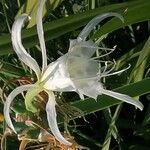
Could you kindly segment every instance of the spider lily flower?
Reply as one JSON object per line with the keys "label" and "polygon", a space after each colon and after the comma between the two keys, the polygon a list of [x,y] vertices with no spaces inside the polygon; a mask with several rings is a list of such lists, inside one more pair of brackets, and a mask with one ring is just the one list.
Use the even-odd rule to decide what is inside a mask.
{"label": "spider lily flower", "polygon": [[[84,95],[92,98],[96,100],[98,95],[104,94],[110,96],[127,103],[131,104],[135,106],[141,110],[143,110],[143,104],[127,95],[108,90],[104,89],[104,88],[100,80],[103,77],[109,76],[122,73],[123,72],[129,68],[130,66],[122,70],[116,72],[112,72],[115,67],[115,64],[109,71],[107,68],[107,61],[105,62],[105,66],[103,70],[99,66],[99,61],[95,60],[96,59],[91,58],[98,48],[99,49],[104,49],[99,47],[91,40],[86,40],[91,31],[99,22],[107,17],[111,17],[113,16],[117,17],[121,20],[123,21],[123,19],[121,15],[114,13],[107,13],[102,15],[101,15],[94,18],[88,23],[76,39],[72,40],[70,40],[70,45],[68,53],[59,58],[53,65],[55,64],[56,65],[58,69],[56,69],[53,75],[54,76],[49,77],[49,72],[48,68],[47,70],[43,76],[42,80],[45,79],[45,84],[44,86],[47,90],[50,86],[53,90],[72,91],[74,91],[78,93],[81,99],[84,99]],[[103,55],[99,57],[103,57],[109,54],[114,51],[115,48],[113,49],[104,48],[105,51],[109,50],[108,52]]]}
{"label": "spider lily flower", "polygon": [[[48,95],[48,101],[46,105],[46,110],[48,123],[52,133],[58,141],[66,145],[71,145],[61,134],[58,127],[57,122],[56,107],[55,109],[56,104],[55,97],[53,91],[63,92],[68,91],[73,91],[77,92],[82,99],[84,99],[84,95],[88,96],[92,98],[96,99],[99,94],[105,94],[134,105],[142,110],[144,106],[139,102],[126,95],[118,93],[104,89],[101,83],[99,82],[100,78],[107,76],[112,75],[123,72],[125,69],[117,72],[111,73],[113,68],[107,71],[107,63],[103,73],[99,67],[98,61],[91,58],[97,49],[101,49],[91,40],[86,40],[91,31],[98,23],[106,18],[115,16],[122,20],[123,20],[122,16],[116,13],[108,13],[100,15],[92,19],[86,26],[77,38],[77,39],[70,41],[70,45],[68,53],[61,57],[57,60],[47,65],[47,59],[42,22],[42,14],[43,6],[46,0],[39,0],[39,5],[37,13],[37,30],[41,49],[42,55],[42,71],[35,59],[30,56],[26,51],[22,44],[21,39],[21,30],[24,24],[29,18],[27,14],[23,14],[17,18],[13,25],[11,34],[12,40],[13,48],[15,52],[18,56],[21,61],[34,71],[37,77],[37,82],[34,84],[23,85],[18,87],[11,92],[7,98],[4,107],[4,115],[7,125],[16,133],[15,129],[12,123],[9,112],[11,104],[14,98],[19,94],[26,91],[25,100],[26,109],[34,113],[37,112],[37,108],[33,104],[34,99],[41,91],[45,91]],[[102,56],[107,55],[115,49],[105,49],[110,51]]]}
{"label": "spider lily flower", "polygon": [[[118,17],[122,19],[120,15],[112,13],[108,13],[110,14],[105,14],[101,16],[96,17],[90,21],[80,34],[77,39],[73,40],[70,41],[70,45],[69,52],[63,56],[58,59],[55,63],[56,64],[58,69],[57,70],[52,77],[48,77],[47,80],[44,86],[45,88],[49,88],[50,84],[54,91],[55,90],[60,88],[60,90],[62,89],[68,91],[76,91],[79,95],[81,99],[84,99],[84,95],[96,99],[98,95],[104,94],[115,98],[133,105],[137,107],[141,110],[143,109],[143,104],[138,101],[135,100],[127,95],[119,93],[104,89],[102,85],[99,81],[102,77],[110,76],[112,75],[119,74],[124,71],[128,69],[128,68],[115,72],[111,72],[114,68],[113,66],[108,72],[107,69],[107,61],[103,72],[101,72],[101,68],[99,68],[99,62],[95,60],[91,59],[91,58],[95,52],[98,48],[95,43],[91,40],[86,41],[86,39],[90,32],[94,27],[97,22],[95,21],[99,20],[104,17],[113,15]],[[45,72],[44,77],[45,79],[45,74],[48,76],[48,72]],[[109,52],[104,55],[107,55],[111,52]]]}

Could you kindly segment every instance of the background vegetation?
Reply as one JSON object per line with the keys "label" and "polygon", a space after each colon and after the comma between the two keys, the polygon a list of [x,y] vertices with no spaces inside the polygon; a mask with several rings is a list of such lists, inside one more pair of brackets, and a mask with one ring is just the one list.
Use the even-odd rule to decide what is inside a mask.
{"label": "background vegetation", "polygon": [[[127,94],[142,102],[145,106],[142,112],[127,104],[121,102],[113,98],[102,95],[98,97],[97,102],[88,98],[84,101],[80,100],[78,96],[74,93],[64,93],[57,100],[59,107],[57,108],[61,131],[70,132],[72,137],[68,137],[74,144],[73,148],[78,147],[83,150],[87,147],[92,150],[102,149],[103,150],[149,150],[150,146],[150,97],[149,93],[150,89],[150,68],[150,37],[149,39],[150,27],[149,23],[150,15],[150,0],[47,0],[43,14],[43,18],[45,37],[49,62],[53,61],[68,51],[69,43],[69,39],[75,39],[86,23],[95,16],[107,12],[117,12],[123,15],[125,22],[121,23],[119,19],[114,18],[106,20],[92,32],[91,37],[94,40],[99,40],[101,46],[113,48],[116,44],[116,51],[104,59],[113,61],[116,60],[116,70],[124,68],[131,64],[130,69],[120,75],[107,77],[102,81],[107,89],[109,89]],[[14,119],[14,123],[15,127],[18,132],[17,136],[6,127],[3,115],[3,103],[7,95],[19,84],[26,84],[36,80],[32,71],[19,61],[17,57],[13,52],[10,38],[11,28],[15,17],[25,12],[29,14],[32,18],[30,22],[25,27],[22,33],[22,41],[28,52],[41,64],[41,54],[38,45],[38,40],[35,24],[35,17],[37,6],[37,0],[1,0],[0,3],[0,93],[1,97],[0,106],[0,125],[1,149],[19,149],[38,149],[48,147],[49,143],[54,143],[54,139],[50,140],[46,139],[43,143],[37,141],[41,129],[45,129],[47,126],[44,109],[40,107],[41,113],[36,115],[26,111],[22,97],[17,97],[12,107],[11,115]],[[25,123],[28,119],[29,117],[33,124],[29,128]],[[63,148],[58,142],[55,146]],[[49,149],[56,149],[50,145]],[[78,145],[86,146],[84,148]]]}

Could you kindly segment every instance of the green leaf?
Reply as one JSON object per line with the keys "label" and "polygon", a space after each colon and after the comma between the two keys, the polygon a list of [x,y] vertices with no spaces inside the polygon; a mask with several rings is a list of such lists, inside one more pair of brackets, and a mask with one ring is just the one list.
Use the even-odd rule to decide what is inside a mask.
{"label": "green leaf", "polygon": [[[104,109],[103,112],[106,119],[108,126],[109,124],[109,129],[108,129],[106,137],[104,142],[103,143],[103,149],[106,145],[107,148],[107,142],[109,146],[110,142],[109,144],[109,138],[111,141],[111,135],[113,135],[114,139],[118,141],[122,140],[120,138],[119,132],[115,124],[116,124],[116,121],[118,118],[120,111],[119,112],[117,108],[116,110],[118,111],[116,112],[115,112],[113,116],[112,115],[111,109],[109,107],[108,109]],[[121,110],[121,106],[119,109]]]}
{"label": "green leaf", "polygon": [[[33,27],[36,23],[36,15],[38,6],[38,2],[39,1],[35,0],[30,1],[32,0],[27,0],[27,2],[23,4],[21,8],[19,10],[16,16],[17,17],[21,15],[22,13],[26,13],[27,14],[32,18],[29,23],[27,27],[28,28],[29,28]],[[43,16],[45,16],[45,14],[46,14],[48,10],[53,10],[60,4],[61,0],[50,0],[48,1],[47,1],[43,10]]]}
{"label": "green leaf", "polygon": [[[123,68],[121,67],[125,67],[129,64],[130,64],[133,59],[136,59],[137,60],[140,54],[140,52],[144,44],[143,42],[138,45],[135,46],[137,47],[135,47],[128,52],[126,53],[117,60],[116,65],[116,70]],[[132,63],[131,66],[132,68]]]}
{"label": "green leaf", "polygon": [[[74,30],[85,25],[87,22],[95,16],[107,12],[121,12],[126,10],[126,9],[130,10],[125,14],[125,22],[123,25],[119,20],[115,19],[110,23],[102,27],[98,35],[94,35],[97,37],[115,30],[116,29],[123,27],[125,25],[133,24],[139,22],[147,20],[149,20],[150,16],[149,9],[150,5],[150,1],[148,0],[137,0],[139,1],[127,2],[119,4],[115,4],[98,8],[93,10],[87,11],[83,13],[74,15],[60,19],[45,24],[44,27],[45,41],[47,41],[58,37],[66,33]],[[35,27],[28,29],[27,31],[23,30],[23,37],[22,35],[23,44],[28,48],[32,47],[37,44],[38,44],[37,32]],[[7,34],[0,37],[0,55],[4,55],[10,53],[11,48],[11,44],[10,35]],[[138,14],[137,16],[137,12],[141,12]]]}
{"label": "green leaf", "polygon": [[13,123],[16,131],[19,133],[26,129],[28,129],[28,126],[23,122],[18,122],[14,121]]}
{"label": "green leaf", "polygon": [[149,146],[141,145],[137,145],[139,144],[130,146],[128,150],[149,150]]}
{"label": "green leaf", "polygon": [[136,82],[142,80],[144,73],[144,72],[146,68],[146,64],[147,64],[150,57],[150,37],[149,37],[143,48],[140,53],[138,60],[134,68],[131,73],[130,78],[130,82]]}
{"label": "green leaf", "polygon": [[[76,107],[82,111],[83,111],[83,115],[85,115],[108,108],[115,105],[122,103],[121,101],[114,99],[116,98],[109,97],[105,95],[102,95],[98,97],[97,101],[93,100],[95,99],[87,98],[87,99],[83,101],[83,99],[75,102],[71,104]],[[149,92],[150,92],[150,78],[146,78],[141,81],[124,86],[118,88],[114,90],[114,91],[126,94],[132,96],[130,97],[140,96]]]}
{"label": "green leaf", "polygon": [[[140,2],[133,5],[130,7],[130,5],[126,7],[124,8],[126,9],[121,9],[117,11],[119,13],[123,15],[124,19],[124,24],[118,20],[119,19],[113,18],[113,19],[102,26],[101,29],[94,34],[93,38],[97,38],[101,36],[102,35],[115,30],[123,27],[129,25],[140,22],[147,20],[149,20],[150,18],[150,14],[148,13],[149,11],[150,5],[150,1],[146,0],[142,1],[144,2],[140,1],[136,1],[136,2]],[[138,11],[138,16],[137,14]]]}
{"label": "green leaf", "polygon": [[5,75],[10,76],[12,79],[12,77],[27,76],[25,72],[24,72],[22,68],[17,67],[9,63],[5,62],[1,61],[3,62],[0,62],[1,63],[0,66],[0,73],[4,74]]}
{"label": "green leaf", "polygon": [[40,129],[38,128],[32,128],[27,132],[26,137],[28,139],[30,139],[37,140],[40,133]]}
{"label": "green leaf", "polygon": [[147,126],[142,126],[141,128],[141,126],[136,130],[134,131],[134,135],[136,136],[140,136],[139,137],[144,139],[145,140],[149,141],[150,139],[150,132],[149,128],[150,130],[150,125],[145,125]]}
{"label": "green leaf", "polygon": [[150,104],[149,102],[147,109],[145,113],[145,116],[142,123],[143,126],[150,124]]}

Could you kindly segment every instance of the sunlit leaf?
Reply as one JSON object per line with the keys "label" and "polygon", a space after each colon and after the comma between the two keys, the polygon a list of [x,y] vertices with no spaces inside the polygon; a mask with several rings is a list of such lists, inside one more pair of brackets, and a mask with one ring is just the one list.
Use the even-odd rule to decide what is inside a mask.
{"label": "sunlit leaf", "polygon": [[[124,13],[125,9],[129,10],[125,14],[125,23],[123,24],[120,20],[114,19],[99,30],[97,34],[93,36],[98,37],[104,34],[108,33],[117,29],[125,26],[126,25],[132,24],[143,21],[148,20],[149,20],[150,16],[149,9],[150,5],[150,1],[148,0],[139,0],[137,1],[129,2],[127,3],[115,4],[94,9],[94,10],[87,11],[83,13],[74,15],[60,19],[50,22],[45,24],[44,27],[45,40],[47,41],[58,37],[66,33],[74,30],[80,27],[85,25],[90,19],[99,14],[112,11],[115,12],[119,12]],[[33,47],[34,45],[38,44],[37,32],[35,27],[32,28],[28,30],[24,31],[23,30],[23,35],[22,39],[25,46],[29,48],[29,47]],[[9,53],[14,52],[9,50],[11,50],[11,44],[10,35],[4,35],[0,37],[0,55],[8,54]],[[138,14],[137,16],[137,12],[141,12]]]}
{"label": "sunlit leaf", "polygon": [[146,64],[147,64],[150,57],[150,37],[145,44],[143,48],[140,53],[139,57],[135,66],[131,73],[130,77],[130,81],[132,82],[136,82],[142,80],[144,73],[144,72],[146,68]]}
{"label": "sunlit leaf", "polygon": [[[38,4],[38,1],[36,0],[27,0],[26,3],[25,2],[19,10],[16,16],[17,17],[21,15],[22,13],[26,13],[32,18],[29,23],[27,27],[28,28],[30,28],[36,24],[36,16]],[[54,10],[61,2],[61,0],[48,0],[46,3],[46,4],[43,10],[43,16],[46,16],[44,15],[48,12],[46,11]]]}

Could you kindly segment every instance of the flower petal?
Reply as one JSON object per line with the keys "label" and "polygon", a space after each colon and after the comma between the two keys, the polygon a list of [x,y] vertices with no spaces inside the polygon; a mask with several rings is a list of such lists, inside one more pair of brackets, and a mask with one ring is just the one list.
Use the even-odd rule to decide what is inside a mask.
{"label": "flower petal", "polygon": [[114,16],[118,18],[123,22],[124,20],[122,16],[120,14],[111,12],[109,13],[107,13],[97,16],[94,18],[87,24],[79,35],[77,39],[79,41],[85,41],[88,36],[94,27],[100,22],[105,19],[109,17],[113,17]]}
{"label": "flower petal", "polygon": [[49,99],[46,105],[46,110],[48,123],[52,133],[58,141],[66,145],[73,145],[65,139],[61,134],[58,127],[56,117],[57,116],[56,113],[56,109],[55,107],[56,103],[54,94],[50,91],[51,92],[47,92],[49,97]]}
{"label": "flower petal", "polygon": [[45,83],[44,88],[48,90],[59,91],[63,92],[64,91],[75,91],[75,87],[74,84],[71,79],[68,72],[66,62],[67,64],[68,56],[69,55],[65,55],[61,57],[54,63],[58,63],[57,65],[57,69],[55,69],[55,72],[54,70],[53,75],[49,76],[48,80]]}
{"label": "flower petal", "polygon": [[23,26],[25,21],[30,18],[28,16],[27,14],[23,14],[17,18],[12,27],[12,31],[11,36],[13,48],[16,53],[21,61],[22,61],[36,73],[38,79],[40,75],[40,70],[39,66],[35,60],[36,59],[34,59],[27,53],[22,44],[21,39],[21,32],[22,26]]}
{"label": "flower petal", "polygon": [[80,83],[80,86],[77,84],[79,91],[83,93],[81,94],[83,94],[96,100],[98,95],[101,95],[102,94],[100,89],[103,88],[101,84],[97,81],[95,81],[91,80],[93,81],[87,80],[85,81],[84,82],[83,87]]}
{"label": "flower petal", "polygon": [[77,40],[70,40],[70,43],[69,52],[71,56],[79,57],[83,57],[88,58],[92,57],[92,56],[98,48],[96,44],[91,40],[78,42]]}
{"label": "flower petal", "polygon": [[114,67],[112,67],[109,71],[105,71],[102,73],[101,73],[100,77],[102,78],[103,77],[112,76],[113,75],[120,74],[125,71],[129,69],[131,67],[130,63],[129,66],[127,68],[117,71],[111,73],[111,71],[115,68],[115,64]]}
{"label": "flower petal", "polygon": [[101,92],[106,95],[113,97],[120,100],[133,105],[135,106],[141,110],[143,110],[143,106],[144,107],[142,103],[140,101],[136,100],[135,100],[129,96],[127,95],[115,92],[103,89]]}
{"label": "flower petal", "polygon": [[42,83],[43,82],[46,82],[56,71],[57,69],[58,71],[58,63],[60,62],[56,61],[51,63],[47,66],[47,68],[43,74],[41,78]]}
{"label": "flower petal", "polygon": [[42,71],[43,73],[46,68],[47,66],[47,59],[46,48],[44,39],[44,35],[42,21],[42,13],[44,5],[46,0],[39,0],[39,4],[37,12],[36,21],[37,19],[37,28],[38,36],[39,40],[42,53]]}
{"label": "flower petal", "polygon": [[16,96],[24,91],[28,90],[34,87],[34,85],[30,84],[28,85],[23,85],[19,87],[18,87],[11,92],[7,98],[5,103],[4,106],[4,115],[7,125],[16,133],[15,129],[12,123],[9,112],[10,110],[10,106],[13,100]]}
{"label": "flower petal", "polygon": [[80,98],[80,99],[84,100],[84,96],[81,90],[76,90],[76,91],[78,94]]}

